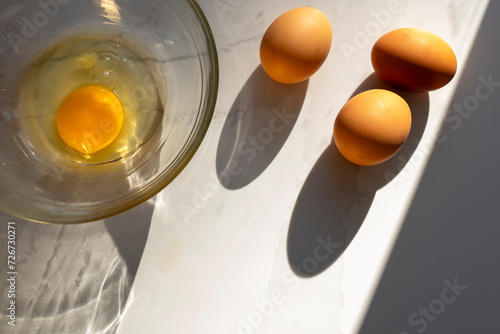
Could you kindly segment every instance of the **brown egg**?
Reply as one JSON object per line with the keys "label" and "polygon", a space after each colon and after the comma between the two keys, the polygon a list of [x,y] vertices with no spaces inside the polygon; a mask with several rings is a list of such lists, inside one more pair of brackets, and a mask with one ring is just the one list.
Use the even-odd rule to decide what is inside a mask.
{"label": "brown egg", "polygon": [[397,94],[387,90],[379,89],[374,89],[360,93],[349,100],[341,109],[335,121],[334,128],[334,140],[339,150],[344,157],[355,164],[369,166],[381,163],[391,158],[402,146],[408,137],[411,127],[411,111],[405,100]]}
{"label": "brown egg", "polygon": [[265,33],[261,42],[260,51],[260,56],[262,65],[266,73],[273,79],[281,83],[290,84],[297,83],[306,80],[316,72],[324,62],[327,57],[330,50],[332,39],[332,29],[329,21],[325,14],[317,9],[309,7],[300,7],[286,12],[277,18],[269,27]]}
{"label": "brown egg", "polygon": [[457,60],[454,51],[445,41],[436,35],[425,30],[413,28],[402,28],[391,31],[379,38],[373,47],[371,57],[373,67],[378,76],[389,85],[399,89],[411,92],[425,92],[439,89],[451,81],[457,71]]}

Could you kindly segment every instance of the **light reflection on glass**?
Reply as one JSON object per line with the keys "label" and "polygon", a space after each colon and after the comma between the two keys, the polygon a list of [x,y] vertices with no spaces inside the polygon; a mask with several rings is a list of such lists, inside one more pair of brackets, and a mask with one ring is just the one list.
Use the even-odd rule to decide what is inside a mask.
{"label": "light reflection on glass", "polygon": [[101,0],[100,3],[101,7],[103,8],[105,13],[105,17],[114,22],[117,23],[121,21],[120,8],[116,3],[115,0]]}

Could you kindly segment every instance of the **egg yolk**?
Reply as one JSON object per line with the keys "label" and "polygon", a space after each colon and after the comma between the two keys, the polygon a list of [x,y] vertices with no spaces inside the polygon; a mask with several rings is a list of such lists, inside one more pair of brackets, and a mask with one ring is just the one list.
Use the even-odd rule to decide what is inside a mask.
{"label": "egg yolk", "polygon": [[56,119],[58,133],[62,139],[67,145],[84,154],[92,154],[106,147],[116,139],[122,128],[124,116],[123,109],[120,101],[114,93],[106,89],[94,86],[84,86],[70,93],[63,101],[58,109]]}

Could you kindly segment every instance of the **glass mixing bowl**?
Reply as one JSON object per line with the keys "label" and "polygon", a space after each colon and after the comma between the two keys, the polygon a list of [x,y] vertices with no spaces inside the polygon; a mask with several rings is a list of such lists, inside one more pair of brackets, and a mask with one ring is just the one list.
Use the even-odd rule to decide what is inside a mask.
{"label": "glass mixing bowl", "polygon": [[[91,1],[69,0],[20,0],[1,4],[0,12],[0,209],[19,217],[45,223],[78,223],[98,220],[127,210],[153,197],[176,177],[191,159],[203,139],[213,115],[218,86],[218,63],[215,43],[208,23],[198,4],[192,0],[95,0]],[[59,74],[43,77],[43,90],[26,94],[33,82],[42,80],[40,74],[49,62],[64,61],[65,56],[49,60],[43,57],[59,45],[82,39],[110,42],[117,46],[124,45],[135,54],[127,59],[128,63],[145,65],[151,75],[143,77],[142,85],[136,86],[130,96],[138,102],[152,89],[158,98],[155,119],[149,122],[155,126],[147,137],[137,139],[133,147],[123,147],[124,153],[106,159],[105,155],[95,160],[80,158],[68,148],[57,148],[59,138],[54,135],[56,110],[48,108],[45,103],[65,89],[57,80]],[[97,64],[88,65],[95,71]],[[104,68],[109,58],[104,58]],[[80,63],[85,69],[85,60]],[[147,112],[143,117],[148,120]]]}

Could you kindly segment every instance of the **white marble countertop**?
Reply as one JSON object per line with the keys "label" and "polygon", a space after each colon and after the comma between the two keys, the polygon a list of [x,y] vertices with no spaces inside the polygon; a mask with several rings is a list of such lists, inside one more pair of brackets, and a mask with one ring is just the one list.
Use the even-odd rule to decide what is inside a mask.
{"label": "white marble countertop", "polygon": [[[418,333],[500,333],[496,314],[500,307],[498,222],[499,156],[498,111],[500,77],[497,17],[500,13],[499,1],[429,0],[284,1],[199,0],[216,37],[220,66],[220,92],[213,121],[201,148],[180,176],[154,199],[130,212],[96,223],[74,226],[40,225],[1,215],[2,227],[7,220],[17,220],[19,248],[19,316],[17,328],[6,327],[6,317],[1,320],[2,333],[113,333],[262,334]],[[342,106],[356,91],[379,86],[370,63],[371,46],[385,31],[408,26],[423,28],[438,34],[454,48],[459,62],[458,74],[450,84],[434,93],[405,96],[412,109],[414,126],[405,147],[390,161],[375,167],[357,167],[345,161],[331,143],[334,119]],[[265,29],[282,12],[300,6],[318,7],[329,17],[333,28],[333,48],[323,67],[306,83],[287,87],[270,81],[259,66],[258,48]],[[253,151],[251,160],[232,150],[239,145]],[[270,121],[284,124],[280,131],[270,131]],[[2,297],[7,294],[5,286],[0,291]]]}

